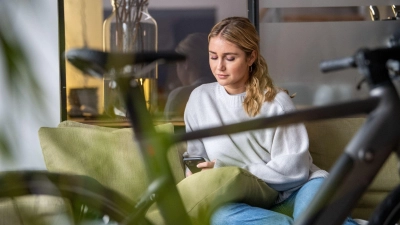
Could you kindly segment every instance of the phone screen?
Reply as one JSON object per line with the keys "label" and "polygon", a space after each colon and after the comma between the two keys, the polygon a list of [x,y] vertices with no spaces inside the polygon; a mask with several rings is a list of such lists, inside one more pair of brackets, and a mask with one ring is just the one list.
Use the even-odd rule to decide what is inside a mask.
{"label": "phone screen", "polygon": [[199,168],[197,168],[197,164],[207,161],[202,157],[186,157],[188,158],[183,158],[183,160],[185,164],[189,169],[192,173],[196,173],[201,171],[201,169]]}

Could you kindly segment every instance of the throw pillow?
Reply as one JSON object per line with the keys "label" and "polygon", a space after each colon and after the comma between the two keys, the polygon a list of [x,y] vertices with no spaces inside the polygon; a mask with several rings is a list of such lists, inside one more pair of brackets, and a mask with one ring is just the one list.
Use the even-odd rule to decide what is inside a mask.
{"label": "throw pillow", "polygon": [[[194,224],[204,225],[209,224],[210,217],[215,209],[224,204],[232,202],[237,202],[246,203],[250,205],[265,208],[271,207],[275,202],[278,196],[278,192],[271,188],[264,182],[246,170],[236,167],[221,167],[200,172],[192,175],[179,182],[177,187],[187,212],[193,223]],[[155,204],[148,212],[146,216],[155,224],[164,224],[160,213]]]}

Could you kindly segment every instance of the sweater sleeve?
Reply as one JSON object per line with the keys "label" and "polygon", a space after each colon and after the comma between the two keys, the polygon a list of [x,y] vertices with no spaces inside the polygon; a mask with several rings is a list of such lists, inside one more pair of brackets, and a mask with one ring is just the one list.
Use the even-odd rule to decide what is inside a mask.
{"label": "sweater sleeve", "polygon": [[[196,101],[196,96],[197,96],[195,91],[194,90],[190,96],[185,109],[184,116],[185,126],[186,132],[190,132],[201,129],[200,128],[199,123],[195,114],[197,110],[196,109],[197,106]],[[200,156],[208,160],[209,160],[209,158],[207,154],[202,140],[193,140],[187,142],[187,154],[193,156]]]}
{"label": "sweater sleeve", "polygon": [[273,188],[278,191],[286,191],[304,184],[308,180],[309,174],[309,170],[312,160],[308,150],[309,145],[307,133],[304,124],[297,124],[295,125],[277,127],[274,134],[272,144],[270,151],[271,159],[266,163],[257,163],[245,165],[244,168],[264,181]]}

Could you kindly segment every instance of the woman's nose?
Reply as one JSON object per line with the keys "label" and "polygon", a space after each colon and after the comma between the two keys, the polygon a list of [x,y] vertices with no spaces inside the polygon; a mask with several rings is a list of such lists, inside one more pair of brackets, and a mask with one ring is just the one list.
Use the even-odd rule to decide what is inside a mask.
{"label": "woman's nose", "polygon": [[225,70],[225,66],[223,61],[221,60],[218,61],[217,69],[222,71]]}

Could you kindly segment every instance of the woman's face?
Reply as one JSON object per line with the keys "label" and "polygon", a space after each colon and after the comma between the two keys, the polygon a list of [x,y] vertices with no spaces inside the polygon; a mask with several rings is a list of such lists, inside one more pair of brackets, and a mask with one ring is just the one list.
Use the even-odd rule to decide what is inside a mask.
{"label": "woman's face", "polygon": [[215,37],[212,37],[209,42],[209,62],[211,70],[220,85],[224,87],[226,91],[230,94],[238,94],[246,91],[245,84],[249,77],[249,66],[253,64],[255,57],[254,58],[255,53],[253,52],[250,57],[246,57],[245,52],[232,43],[219,36]]}

